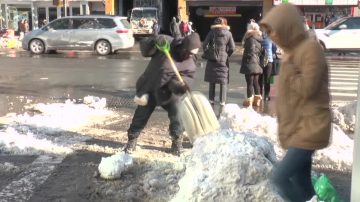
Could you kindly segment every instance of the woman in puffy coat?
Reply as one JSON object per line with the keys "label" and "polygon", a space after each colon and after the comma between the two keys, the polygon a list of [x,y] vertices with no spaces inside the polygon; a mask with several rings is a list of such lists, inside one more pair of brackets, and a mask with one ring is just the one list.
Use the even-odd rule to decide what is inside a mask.
{"label": "woman in puffy coat", "polygon": [[278,136],[281,146],[288,151],[282,160],[275,169],[272,177],[272,181],[280,191],[280,194],[292,201],[317,201],[314,189],[311,182],[311,178],[312,156],[315,150],[322,149],[328,146],[331,129],[331,115],[329,105],[330,100],[329,91],[329,76],[328,67],[325,56],[319,43],[309,37],[308,33],[304,28],[301,16],[297,8],[291,4],[282,4],[275,7],[267,13],[261,22],[261,26],[265,29],[272,41],[278,45],[284,52],[281,61],[281,66],[279,75],[277,81],[276,113],[278,121]]}
{"label": "woman in puffy coat", "polygon": [[220,93],[219,97],[220,103],[220,114],[226,102],[227,92],[227,85],[229,82],[229,58],[235,50],[235,43],[229,26],[228,26],[226,18],[220,17],[215,19],[215,20],[203,43],[203,48],[204,50],[211,40],[215,42],[215,54],[217,55],[216,60],[207,60],[204,80],[209,83],[209,98],[210,104],[214,107],[215,94],[215,90],[216,84],[220,84]]}
{"label": "woman in puffy coat", "polygon": [[258,23],[252,22],[248,25],[248,29],[244,37],[244,50],[241,67],[240,69],[240,73],[245,74],[245,77],[247,85],[247,97],[242,104],[245,106],[260,106],[262,98],[259,80],[260,75],[264,72],[260,64],[260,58],[262,46],[262,35]]}

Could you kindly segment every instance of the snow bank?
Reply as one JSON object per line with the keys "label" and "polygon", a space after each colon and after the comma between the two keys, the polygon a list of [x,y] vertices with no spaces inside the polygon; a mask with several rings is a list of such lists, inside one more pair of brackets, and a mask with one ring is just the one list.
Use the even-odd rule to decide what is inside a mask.
{"label": "snow bank", "polygon": [[85,135],[75,132],[86,126],[98,124],[115,113],[111,111],[100,107],[96,108],[92,106],[84,104],[76,104],[68,99],[65,103],[42,104],[44,103],[27,106],[26,108],[28,112],[19,115],[12,113],[4,117],[1,117],[2,122],[6,123],[5,127],[0,130],[0,152],[17,155],[20,154],[41,154],[45,153],[62,154],[68,154],[72,152],[72,145],[86,140],[90,138]]}
{"label": "snow bank", "polygon": [[356,115],[357,101],[355,101],[341,106],[337,105],[333,105],[332,108],[333,118],[333,122],[341,127],[344,131],[349,132],[354,132],[355,130]]}
{"label": "snow bank", "polygon": [[[239,106],[235,104],[227,104],[224,109],[219,121],[223,129],[233,129],[240,132],[252,132],[259,136],[266,137],[274,146],[278,158],[282,158],[284,151],[280,146],[277,139],[277,119],[269,116],[263,116],[256,112],[251,108],[239,108]],[[329,168],[337,170],[346,170],[350,171],[352,168],[353,145],[354,145],[353,141],[337,126],[333,123],[332,130],[332,140],[330,146],[322,150],[318,150],[315,154],[314,159],[314,165],[316,166]]]}
{"label": "snow bank", "polygon": [[272,144],[264,138],[257,136],[250,132],[237,132],[230,130],[223,130],[216,133],[203,137],[198,138],[195,142],[190,156],[187,162],[185,176],[179,181],[180,190],[172,200],[173,202],[194,201],[263,201],[265,202],[284,201],[274,190],[268,179],[272,169],[273,164],[276,159]]}

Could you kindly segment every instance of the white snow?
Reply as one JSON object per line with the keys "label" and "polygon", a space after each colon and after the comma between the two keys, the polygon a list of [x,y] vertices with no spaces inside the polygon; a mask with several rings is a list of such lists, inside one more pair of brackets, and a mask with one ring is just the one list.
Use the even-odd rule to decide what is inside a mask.
{"label": "white snow", "polygon": [[76,143],[81,142],[90,138],[82,134],[76,133],[74,132],[79,128],[94,124],[103,119],[104,117],[111,116],[113,112],[104,108],[106,105],[106,100],[93,97],[89,97],[92,99],[87,99],[89,105],[83,104],[76,104],[72,101],[68,100],[64,103],[59,103],[47,104],[41,103],[33,105],[27,106],[28,113],[17,115],[12,113],[0,118],[1,122],[6,126],[0,130],[0,153],[17,154],[41,154],[45,153],[62,154],[67,154],[72,152],[71,146]]}
{"label": "white snow", "polygon": [[334,104],[332,107],[333,118],[333,122],[340,126],[341,128],[342,129],[347,132],[354,132],[355,128],[356,115],[357,101],[352,101],[354,102],[343,104]]}
{"label": "white snow", "polygon": [[133,161],[132,157],[128,154],[124,152],[120,152],[108,157],[102,157],[101,161],[98,167],[99,172],[101,177],[105,179],[115,179],[120,177],[122,172],[129,168],[133,163]]}
{"label": "white snow", "polygon": [[[284,155],[284,151],[279,145],[277,137],[277,119],[269,116],[262,116],[251,108],[241,108],[235,104],[227,104],[224,109],[219,121],[223,129],[233,129],[240,132],[252,132],[260,136],[268,138],[270,142],[274,144],[274,148],[279,159]],[[314,157],[314,165],[339,170],[351,170],[352,164],[353,141],[335,124],[333,124],[332,131],[332,140],[330,145],[325,149],[317,151]]]}

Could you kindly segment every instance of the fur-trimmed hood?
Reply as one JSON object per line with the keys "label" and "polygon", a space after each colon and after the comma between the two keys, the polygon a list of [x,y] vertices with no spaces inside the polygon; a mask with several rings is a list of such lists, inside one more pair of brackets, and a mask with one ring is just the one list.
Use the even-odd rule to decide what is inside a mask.
{"label": "fur-trimmed hood", "polygon": [[245,41],[247,38],[253,37],[257,40],[260,41],[262,41],[262,35],[261,31],[253,30],[249,30],[245,33],[244,38]]}
{"label": "fur-trimmed hood", "polygon": [[215,25],[211,25],[211,29],[213,30],[214,29],[223,29],[230,30],[230,26],[226,25],[217,24]]}

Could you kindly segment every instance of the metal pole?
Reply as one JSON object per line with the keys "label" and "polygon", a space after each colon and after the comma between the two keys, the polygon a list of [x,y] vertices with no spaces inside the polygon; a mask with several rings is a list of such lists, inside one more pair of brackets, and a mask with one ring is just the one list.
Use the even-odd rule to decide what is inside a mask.
{"label": "metal pole", "polygon": [[64,14],[66,18],[67,15],[67,0],[64,0]]}
{"label": "metal pole", "polygon": [[[354,141],[353,162],[352,173],[351,194],[351,202],[359,202],[360,200],[360,193],[358,189],[360,185],[360,134],[360,99],[359,101],[360,95],[360,81],[358,84],[357,102],[356,117],[356,124]],[[359,80],[360,78],[360,73],[359,75]]]}

